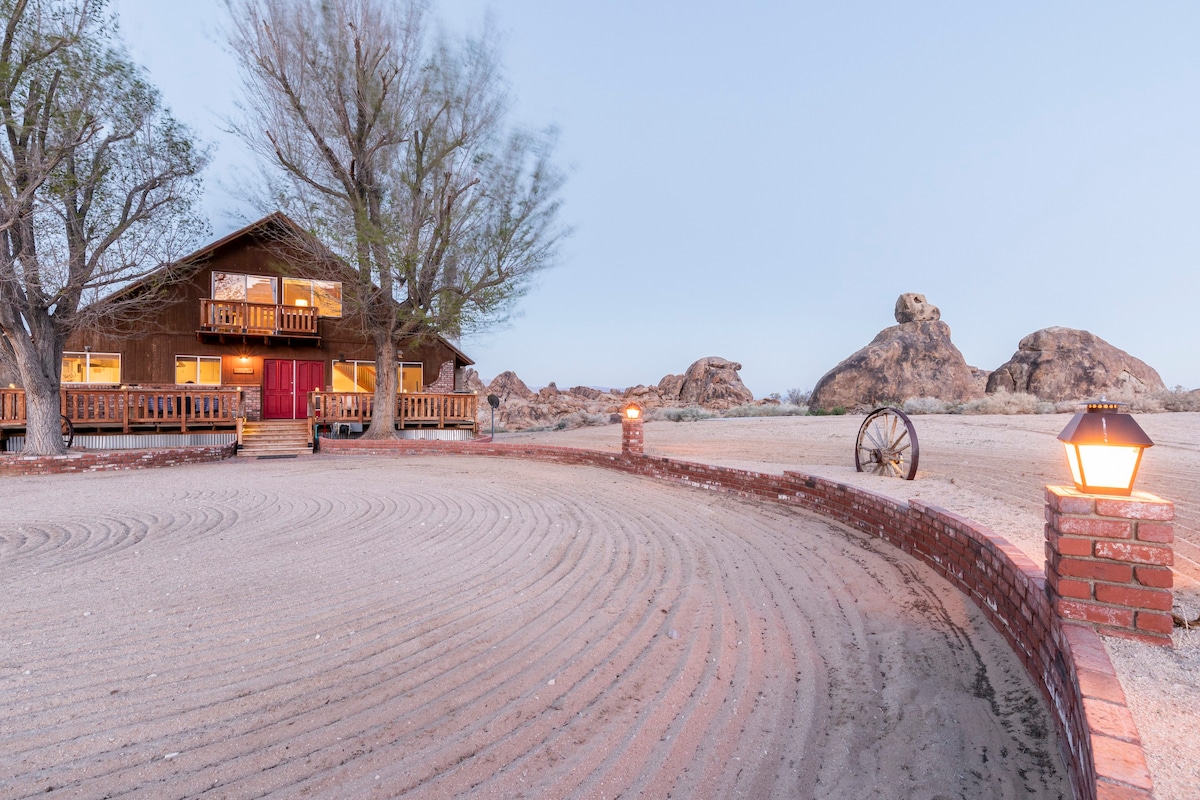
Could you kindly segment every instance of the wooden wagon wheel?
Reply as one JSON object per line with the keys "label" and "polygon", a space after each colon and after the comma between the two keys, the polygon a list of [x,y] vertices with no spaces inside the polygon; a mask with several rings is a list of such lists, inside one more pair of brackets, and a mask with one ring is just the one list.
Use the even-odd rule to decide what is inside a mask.
{"label": "wooden wagon wheel", "polygon": [[61,428],[64,446],[69,449],[73,445],[74,431],[73,424],[66,415],[61,415]]}
{"label": "wooden wagon wheel", "polygon": [[890,407],[881,407],[869,414],[859,430],[855,453],[855,469],[860,472],[869,471],[875,474],[911,480],[915,478],[918,466],[919,450],[915,429],[907,415],[898,409]]}

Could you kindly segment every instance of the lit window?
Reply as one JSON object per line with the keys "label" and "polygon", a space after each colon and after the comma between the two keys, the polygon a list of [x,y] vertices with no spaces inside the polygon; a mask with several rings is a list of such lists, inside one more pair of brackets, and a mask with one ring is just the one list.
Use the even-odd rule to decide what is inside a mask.
{"label": "lit window", "polygon": [[175,384],[221,385],[221,357],[192,356],[177,356],[175,360]]}
{"label": "lit window", "polygon": [[66,383],[121,384],[120,354],[112,353],[68,353],[63,354],[61,365],[61,382]]}
{"label": "lit window", "polygon": [[407,393],[419,393],[422,391],[423,377],[423,365],[420,363],[406,363],[401,366],[401,382],[400,380],[401,391]]}
{"label": "lit window", "polygon": [[[333,392],[375,392],[376,376],[375,363],[367,361],[334,361],[333,366]],[[423,366],[419,363],[406,363],[398,367],[397,374],[399,391],[406,393],[419,393],[422,389]]]}
{"label": "lit window", "polygon": [[333,365],[333,392],[375,392],[375,362],[356,361],[335,361]]}
{"label": "lit window", "polygon": [[283,278],[283,304],[300,307],[315,307],[320,317],[341,317],[342,311],[341,283],[333,281],[318,281],[303,279]]}

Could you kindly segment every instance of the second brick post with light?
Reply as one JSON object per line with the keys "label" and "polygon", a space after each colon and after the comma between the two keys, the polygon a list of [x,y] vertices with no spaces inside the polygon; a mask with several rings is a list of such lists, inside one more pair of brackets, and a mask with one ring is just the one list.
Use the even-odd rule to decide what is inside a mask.
{"label": "second brick post with light", "polygon": [[622,409],[622,455],[644,455],[644,445],[643,424],[644,410],[640,404],[635,402],[629,404]]}

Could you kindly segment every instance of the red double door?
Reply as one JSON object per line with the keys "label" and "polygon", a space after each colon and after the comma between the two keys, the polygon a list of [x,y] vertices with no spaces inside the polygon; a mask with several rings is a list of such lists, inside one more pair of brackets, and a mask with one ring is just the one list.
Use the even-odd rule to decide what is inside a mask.
{"label": "red double door", "polygon": [[306,419],[308,410],[307,400],[309,391],[321,389],[324,383],[324,363],[320,361],[309,361],[278,359],[264,359],[263,386],[263,419]]}

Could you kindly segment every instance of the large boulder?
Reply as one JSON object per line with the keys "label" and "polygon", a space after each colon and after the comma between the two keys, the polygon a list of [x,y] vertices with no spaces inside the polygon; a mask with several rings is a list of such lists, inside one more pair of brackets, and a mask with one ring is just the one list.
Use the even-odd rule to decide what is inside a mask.
{"label": "large boulder", "polygon": [[[707,357],[694,362],[685,373],[676,397],[681,405],[723,410],[753,402],[753,393],[744,386],[738,373],[743,365],[718,357]],[[660,385],[673,383],[664,378]]]}
{"label": "large boulder", "polygon": [[1166,387],[1158,373],[1142,361],[1111,345],[1088,331],[1059,327],[1051,327],[1034,332],[1021,340],[1017,351],[1009,361],[991,373],[987,383],[987,393],[1006,391],[1027,393],[1049,401],[1061,401],[1095,399],[1105,395],[1109,399],[1130,399],[1145,392],[1163,391]]}
{"label": "large boulder", "polygon": [[812,408],[827,410],[837,407],[865,408],[888,402],[902,402],[911,398],[932,397],[951,402],[962,402],[983,397],[984,391],[980,381],[952,341],[949,326],[940,320],[940,311],[926,302],[922,295],[901,295],[896,305],[895,318],[907,320],[883,330],[866,346],[843,361],[823,376],[814,388],[809,403]]}
{"label": "large boulder", "polygon": [[487,390],[489,394],[496,394],[503,402],[512,399],[518,399],[532,402],[537,396],[513,371],[505,371],[496,376],[488,386]]}

